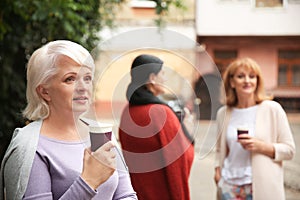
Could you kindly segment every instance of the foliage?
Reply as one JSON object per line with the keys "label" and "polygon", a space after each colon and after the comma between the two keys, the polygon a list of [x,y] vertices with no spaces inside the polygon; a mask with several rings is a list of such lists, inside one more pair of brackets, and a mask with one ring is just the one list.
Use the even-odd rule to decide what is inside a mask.
{"label": "foliage", "polygon": [[97,33],[105,26],[112,26],[113,22],[114,12],[117,5],[126,0],[28,0],[1,0],[0,5],[0,67],[1,65],[0,74],[1,80],[0,89],[1,93],[0,100],[1,105],[0,110],[0,154],[1,158],[11,136],[13,128],[24,125],[24,120],[22,119],[21,112],[24,108],[26,103],[25,92],[26,88],[25,71],[25,66],[31,53],[37,48],[49,41],[59,39],[67,39],[81,44],[90,50],[95,46],[99,39]]}
{"label": "foliage", "polygon": [[160,27],[164,27],[165,23],[165,19],[164,21],[165,16],[167,16],[171,6],[175,6],[174,7],[182,10],[186,10],[187,9],[185,5],[184,4],[184,0],[154,0],[152,1],[156,2],[156,14],[158,15],[158,19],[156,21],[157,26]]}
{"label": "foliage", "polygon": [[[11,136],[14,128],[23,126],[25,122],[21,115],[21,111],[25,108],[26,101],[25,94],[26,87],[25,72],[25,67],[29,57],[35,49],[50,41],[60,39],[67,39],[81,44],[90,51],[99,41],[98,32],[106,26],[113,27],[114,16],[118,5],[125,2],[127,0],[27,0],[0,0],[0,42],[0,90],[1,94],[0,99],[0,116],[0,161]],[[162,28],[163,17],[168,14],[169,7],[173,5],[178,8],[184,8],[181,0],[154,0],[157,3],[156,12],[159,17],[157,24]]]}

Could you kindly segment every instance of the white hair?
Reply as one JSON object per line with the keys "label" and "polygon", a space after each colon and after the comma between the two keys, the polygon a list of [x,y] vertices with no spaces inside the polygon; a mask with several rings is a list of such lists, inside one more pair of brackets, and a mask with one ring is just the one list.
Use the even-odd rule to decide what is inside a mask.
{"label": "white hair", "polygon": [[27,67],[27,91],[26,89],[27,106],[23,112],[23,116],[30,120],[35,120],[47,118],[49,114],[49,107],[45,100],[39,95],[37,91],[37,87],[42,84],[46,84],[57,72],[57,68],[56,63],[58,62],[58,58],[62,56],[66,56],[70,58],[81,66],[85,66],[92,70],[92,73],[94,73],[95,66],[94,61],[91,55],[85,48],[78,44],[70,41],[62,40],[56,40],[48,43],[35,51],[30,58]]}

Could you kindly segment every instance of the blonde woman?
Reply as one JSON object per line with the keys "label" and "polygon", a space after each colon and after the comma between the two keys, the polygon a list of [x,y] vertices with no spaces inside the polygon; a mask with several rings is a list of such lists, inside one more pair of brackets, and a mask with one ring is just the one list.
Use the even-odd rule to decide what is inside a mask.
{"label": "blonde woman", "polygon": [[22,128],[17,128],[2,162],[0,177],[0,199],[97,199],[101,200],[116,199],[138,199],[131,185],[129,173],[116,170],[116,163],[119,159],[114,150],[114,144],[109,141],[92,153],[85,143],[89,136],[87,127],[78,117],[89,109],[92,98],[92,84],[94,69],[94,62],[89,52],[80,45],[71,41],[60,40],[51,42],[36,50],[30,58],[27,68],[27,106],[24,112],[24,116],[33,122]]}
{"label": "blonde woman", "polygon": [[[226,70],[224,74],[224,83],[226,95],[226,105],[219,109],[217,116],[217,130],[220,135],[216,148],[215,180],[218,186],[218,195],[219,199],[247,199],[262,200],[264,199],[281,200],[285,199],[283,172],[283,161],[292,159],[295,153],[295,145],[292,133],[287,118],[286,114],[280,105],[265,95],[262,74],[259,65],[253,60],[249,58],[239,58],[231,63]],[[242,128],[246,129],[244,134],[237,135],[237,128]]]}

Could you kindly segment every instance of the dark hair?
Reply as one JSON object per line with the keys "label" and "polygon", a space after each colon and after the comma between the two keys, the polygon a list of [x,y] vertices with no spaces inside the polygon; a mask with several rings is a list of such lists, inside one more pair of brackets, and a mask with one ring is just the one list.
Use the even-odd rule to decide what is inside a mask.
{"label": "dark hair", "polygon": [[137,56],[134,60],[131,67],[131,73],[130,71],[131,77],[131,82],[137,84],[143,84],[147,82],[151,73],[158,74],[161,69],[162,69],[163,61],[157,57],[152,55],[144,54]]}

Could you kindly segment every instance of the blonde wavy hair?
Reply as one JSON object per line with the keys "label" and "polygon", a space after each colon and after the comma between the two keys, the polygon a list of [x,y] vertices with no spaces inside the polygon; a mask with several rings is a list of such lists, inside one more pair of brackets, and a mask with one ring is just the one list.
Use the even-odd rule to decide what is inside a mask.
{"label": "blonde wavy hair", "polygon": [[94,74],[94,67],[95,69],[94,61],[91,55],[85,48],[78,44],[70,41],[64,40],[56,40],[48,43],[35,51],[30,58],[27,67],[27,87],[26,91],[27,105],[23,112],[23,116],[29,120],[33,120],[44,119],[48,117],[49,113],[49,107],[46,101],[38,94],[37,89],[39,85],[48,83],[51,78],[57,73],[57,68],[56,64],[61,57],[62,56],[66,56],[70,58],[81,66],[85,66],[91,69]]}
{"label": "blonde wavy hair", "polygon": [[233,76],[239,67],[240,68],[244,68],[248,70],[253,70],[253,71],[257,77],[257,87],[255,91],[254,97],[255,97],[256,104],[258,104],[265,100],[269,100],[273,98],[271,97],[266,95],[264,87],[264,83],[260,67],[253,59],[245,57],[247,58],[239,58],[235,60],[229,65],[225,71],[223,76],[224,88],[225,89],[223,93],[225,92],[226,93],[222,95],[223,97],[223,103],[227,105],[228,106],[232,107],[237,105],[238,101],[237,95],[235,89],[231,87],[230,81]]}

